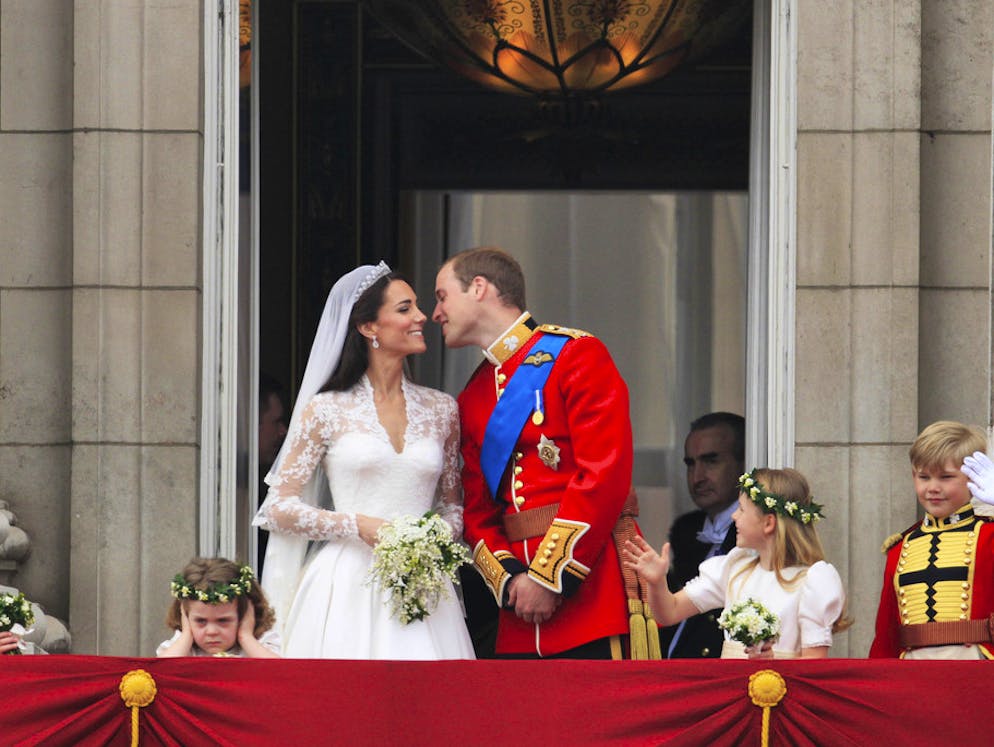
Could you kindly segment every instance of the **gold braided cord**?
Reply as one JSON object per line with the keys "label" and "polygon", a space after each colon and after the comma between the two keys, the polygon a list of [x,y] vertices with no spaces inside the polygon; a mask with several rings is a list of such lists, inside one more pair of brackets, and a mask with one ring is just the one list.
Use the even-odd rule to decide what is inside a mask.
{"label": "gold braided cord", "polygon": [[785,696],[787,691],[785,682],[782,676],[774,670],[767,669],[755,672],[750,675],[747,690],[753,704],[763,709],[761,743],[762,747],[769,747],[770,710],[779,704]]}
{"label": "gold braided cord", "polygon": [[660,660],[663,658],[661,650],[661,645],[659,635],[659,627],[653,617],[650,609],[648,605],[644,603],[644,614],[646,622],[648,657],[649,660]]}
{"label": "gold braided cord", "polygon": [[643,615],[643,605],[641,599],[628,598],[629,616],[630,654],[631,660],[645,660],[649,658],[648,650],[646,621]]}
{"label": "gold braided cord", "polygon": [[147,706],[153,702],[157,691],[154,679],[145,670],[139,669],[130,671],[123,675],[119,684],[119,692],[125,706],[131,709],[131,747],[138,747],[139,741],[139,709]]}

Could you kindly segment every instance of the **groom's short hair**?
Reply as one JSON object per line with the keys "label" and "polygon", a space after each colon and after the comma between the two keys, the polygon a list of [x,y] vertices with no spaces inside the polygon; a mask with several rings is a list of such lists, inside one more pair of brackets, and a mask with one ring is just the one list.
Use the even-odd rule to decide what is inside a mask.
{"label": "groom's short hair", "polygon": [[467,290],[474,277],[481,276],[497,288],[500,299],[505,306],[513,306],[522,311],[526,309],[524,274],[519,263],[508,253],[496,247],[478,247],[465,250],[454,255],[448,261],[463,290]]}

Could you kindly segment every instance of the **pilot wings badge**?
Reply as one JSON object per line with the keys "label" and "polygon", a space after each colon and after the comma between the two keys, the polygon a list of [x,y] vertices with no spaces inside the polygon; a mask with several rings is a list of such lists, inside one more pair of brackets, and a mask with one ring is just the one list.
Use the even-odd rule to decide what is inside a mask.
{"label": "pilot wings badge", "polygon": [[536,351],[528,356],[524,361],[522,365],[532,365],[539,367],[554,360],[554,358],[548,353],[544,351]]}

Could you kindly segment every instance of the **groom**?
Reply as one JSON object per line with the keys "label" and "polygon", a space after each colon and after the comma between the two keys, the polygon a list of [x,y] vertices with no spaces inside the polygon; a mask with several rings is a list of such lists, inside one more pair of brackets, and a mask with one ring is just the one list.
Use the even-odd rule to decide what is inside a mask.
{"label": "groom", "polygon": [[447,261],[437,273],[433,320],[441,325],[446,347],[480,346],[485,357],[459,397],[462,437],[465,537],[473,551],[475,564],[500,608],[496,646],[498,657],[621,658],[620,636],[629,631],[626,592],[611,535],[629,495],[632,465],[632,438],[627,388],[603,343],[582,331],[550,325],[538,325],[525,310],[524,276],[518,262],[500,249],[485,247],[463,251]]}

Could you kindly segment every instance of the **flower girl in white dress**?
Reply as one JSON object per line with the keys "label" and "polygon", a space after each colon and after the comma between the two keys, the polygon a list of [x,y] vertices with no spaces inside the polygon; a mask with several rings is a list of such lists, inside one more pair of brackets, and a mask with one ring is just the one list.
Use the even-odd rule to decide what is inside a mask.
{"label": "flower girl in white dress", "polygon": [[339,279],[329,295],[312,349],[285,443],[266,481],[271,487],[254,523],[270,531],[262,583],[274,604],[283,633],[284,657],[372,659],[447,659],[475,657],[458,600],[451,587],[428,617],[404,624],[390,614],[389,593],[369,579],[378,529],[391,519],[433,510],[448,522],[456,539],[462,532],[461,492],[458,477],[459,420],[455,400],[442,392],[413,384],[404,375],[405,356],[425,352],[422,331],[426,318],[417,305],[413,288],[383,264],[360,267]]}
{"label": "flower girl in white dress", "polygon": [[821,507],[813,502],[806,478],[794,469],[756,469],[740,478],[739,507],[733,515],[737,530],[737,547],[726,555],[709,558],[700,565],[699,575],[674,594],[667,587],[666,576],[669,566],[669,543],[658,554],[640,537],[626,544],[626,565],[636,571],[649,588],[649,603],[659,625],[673,625],[688,617],[717,608],[729,609],[737,602],[753,599],[779,618],[780,638],[747,648],[726,636],[721,658],[821,658],[826,656],[834,634],[852,624],[844,615],[845,597],[841,580],[835,568],[824,560],[824,552],[813,524],[821,518]]}

